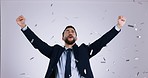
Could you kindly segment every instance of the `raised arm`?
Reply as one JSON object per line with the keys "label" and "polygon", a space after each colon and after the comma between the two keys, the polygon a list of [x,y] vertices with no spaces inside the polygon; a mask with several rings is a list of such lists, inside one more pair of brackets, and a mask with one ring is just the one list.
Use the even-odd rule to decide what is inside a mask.
{"label": "raised arm", "polygon": [[21,31],[22,31],[29,41],[33,46],[33,47],[37,49],[43,54],[49,58],[52,56],[52,51],[53,47],[50,46],[44,42],[34,34],[34,32],[28,27],[27,26],[25,23],[25,17],[21,15],[22,16],[19,16],[16,20],[17,24],[21,27]]}
{"label": "raised arm", "polygon": [[118,34],[125,23],[126,21],[125,17],[121,16],[119,16],[117,21],[117,25],[115,26],[109,31],[100,38],[91,44],[89,45],[89,49],[90,51],[88,52],[93,52],[88,54],[92,54],[90,56],[90,58],[98,53],[103,47],[107,45],[107,43],[108,43]]}

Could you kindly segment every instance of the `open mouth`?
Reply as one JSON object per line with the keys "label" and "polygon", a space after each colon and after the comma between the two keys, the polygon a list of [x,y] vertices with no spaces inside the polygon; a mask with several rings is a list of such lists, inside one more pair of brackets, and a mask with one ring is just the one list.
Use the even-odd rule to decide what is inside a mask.
{"label": "open mouth", "polygon": [[69,35],[68,38],[73,38],[73,36],[71,35]]}

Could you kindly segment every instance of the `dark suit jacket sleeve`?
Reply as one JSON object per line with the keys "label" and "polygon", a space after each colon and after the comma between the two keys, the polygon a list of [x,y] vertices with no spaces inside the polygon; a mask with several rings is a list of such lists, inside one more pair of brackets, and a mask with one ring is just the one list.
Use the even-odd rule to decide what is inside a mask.
{"label": "dark suit jacket sleeve", "polygon": [[51,57],[52,53],[52,51],[53,47],[48,45],[48,44],[44,42],[34,34],[34,32],[28,27],[27,26],[27,30],[23,31],[24,30],[21,30],[27,38],[31,44],[32,44],[34,48],[38,49],[41,53],[49,58]]}
{"label": "dark suit jacket sleeve", "polygon": [[117,31],[114,26],[112,29],[105,34],[100,38],[88,46],[89,47],[89,51],[90,53],[89,54],[90,58],[95,55],[105,46],[106,46],[106,44],[110,42],[120,31]]}

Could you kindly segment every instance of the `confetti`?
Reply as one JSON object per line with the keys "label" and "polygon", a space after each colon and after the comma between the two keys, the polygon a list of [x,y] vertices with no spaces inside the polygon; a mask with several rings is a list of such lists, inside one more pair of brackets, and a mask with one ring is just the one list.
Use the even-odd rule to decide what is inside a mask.
{"label": "confetti", "polygon": [[50,38],[53,39],[55,37],[53,36]]}
{"label": "confetti", "polygon": [[115,74],[115,72],[111,72],[114,74]]}
{"label": "confetti", "polygon": [[21,73],[20,75],[25,75],[25,73]]}
{"label": "confetti", "polygon": [[38,24],[35,24],[35,28],[37,25]]}
{"label": "confetti", "polygon": [[143,22],[139,24],[143,25],[145,23]]}
{"label": "confetti", "polygon": [[34,39],[32,39],[31,42],[32,44],[34,41]]}
{"label": "confetti", "polygon": [[106,60],[103,56],[103,60],[106,61]]}
{"label": "confetti", "polygon": [[136,31],[139,29],[135,28],[135,32]]}
{"label": "confetti", "polygon": [[105,61],[101,61],[101,63],[107,63]]}
{"label": "confetti", "polygon": [[144,71],[143,74],[148,74],[148,72]]}
{"label": "confetti", "polygon": [[93,51],[94,50],[91,50],[90,55],[92,55]]}
{"label": "confetti", "polygon": [[137,53],[139,50],[136,50]]}
{"label": "confetti", "polygon": [[91,36],[93,33],[90,33]]}
{"label": "confetti", "polygon": [[135,60],[139,60],[140,59],[136,57]]}
{"label": "confetti", "polygon": [[67,20],[69,20],[69,18],[67,17],[64,18]]}
{"label": "confetti", "polygon": [[109,71],[109,69],[106,69],[106,71]]}
{"label": "confetti", "polygon": [[51,8],[53,5],[54,4],[51,4]]}
{"label": "confetti", "polygon": [[137,72],[137,77],[139,74],[139,72]]}
{"label": "confetti", "polygon": [[52,12],[52,15],[54,15],[54,12]]}
{"label": "confetti", "polygon": [[131,60],[127,59],[126,62],[127,60],[127,62]]}
{"label": "confetti", "polygon": [[141,36],[136,36],[137,38],[141,38]]}
{"label": "confetti", "polygon": [[34,59],[34,57],[31,57],[30,60]]}
{"label": "confetti", "polygon": [[133,27],[131,28],[135,27],[132,25],[128,25],[128,27]]}

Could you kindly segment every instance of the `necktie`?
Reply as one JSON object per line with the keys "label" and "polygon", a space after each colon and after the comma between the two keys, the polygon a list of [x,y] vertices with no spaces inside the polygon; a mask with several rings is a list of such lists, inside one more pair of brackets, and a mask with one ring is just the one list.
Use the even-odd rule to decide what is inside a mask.
{"label": "necktie", "polygon": [[72,49],[67,49],[67,55],[65,68],[65,78],[70,78],[71,74],[71,53]]}

